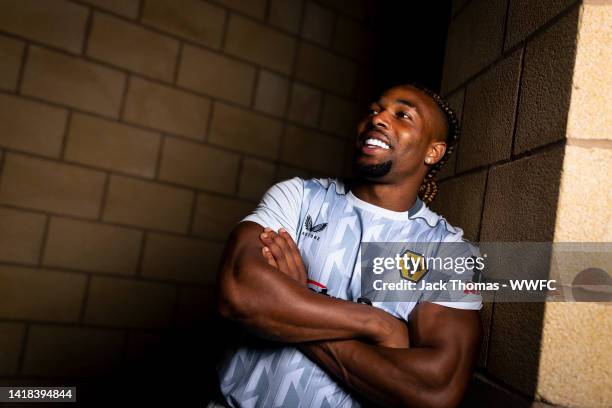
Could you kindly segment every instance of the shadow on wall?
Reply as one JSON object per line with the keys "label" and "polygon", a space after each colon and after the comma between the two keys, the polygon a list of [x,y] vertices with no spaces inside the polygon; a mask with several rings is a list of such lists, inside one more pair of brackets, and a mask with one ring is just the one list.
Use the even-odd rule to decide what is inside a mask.
{"label": "shadow on wall", "polygon": [[[216,268],[226,236],[235,223],[252,210],[265,190],[276,181],[294,176],[337,175],[347,173],[356,119],[373,89],[416,78],[438,88],[447,12],[392,2],[352,1],[347,9],[340,0],[300,1],[251,0],[224,5],[214,1],[171,1],[127,0],[121,2],[59,0],[52,2],[22,1],[0,7],[0,322],[0,384],[82,384],[78,399],[103,405],[118,400],[116,393],[133,401],[206,401],[214,385],[214,365],[231,339],[211,312]],[[414,64],[403,40],[415,26],[426,34],[410,49],[423,57]],[[435,15],[436,26],[423,23]]]}
{"label": "shadow on wall", "polygon": [[[442,85],[443,93],[462,119],[463,129],[457,152],[440,175],[440,195],[432,207],[446,217],[451,224],[460,226],[468,239],[484,242],[542,241],[551,242],[554,238],[561,176],[564,158],[566,130],[576,51],[576,39],[580,2],[538,2],[543,8],[524,7],[527,2],[453,1],[453,17],[449,27]],[[481,312],[486,335],[478,365],[477,375],[466,398],[465,406],[529,406],[536,397],[540,367],[544,306],[540,303],[497,303],[485,305]]]}

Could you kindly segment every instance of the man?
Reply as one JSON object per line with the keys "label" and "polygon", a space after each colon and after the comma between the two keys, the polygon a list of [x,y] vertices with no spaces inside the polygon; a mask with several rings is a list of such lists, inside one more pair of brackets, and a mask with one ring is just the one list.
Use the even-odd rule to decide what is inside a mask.
{"label": "man", "polygon": [[423,240],[434,243],[461,242],[463,232],[426,207],[436,191],[432,176],[449,154],[458,132],[454,114],[438,96],[422,87],[403,85],[389,89],[370,108],[368,114],[359,124],[354,163],[357,176],[349,185],[337,179],[304,180],[296,178],[279,183],[268,191],[255,211],[236,227],[228,241],[218,279],[219,290],[218,309],[222,316],[238,323],[250,333],[267,341],[254,346],[244,346],[230,352],[219,368],[221,390],[228,405],[235,407],[351,407],[372,403],[384,406],[424,406],[451,407],[459,403],[470,378],[481,340],[481,326],[477,310],[482,306],[480,297],[472,294],[459,302],[414,301],[366,304],[357,302],[361,294],[360,243],[374,241],[408,241]]}

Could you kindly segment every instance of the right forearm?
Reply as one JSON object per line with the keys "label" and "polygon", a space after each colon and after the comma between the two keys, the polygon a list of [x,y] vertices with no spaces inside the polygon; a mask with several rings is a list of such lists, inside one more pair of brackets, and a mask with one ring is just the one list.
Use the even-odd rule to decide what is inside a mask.
{"label": "right forearm", "polygon": [[294,342],[341,339],[364,338],[374,340],[383,335],[388,317],[384,311],[373,307],[317,294],[300,285],[296,281],[266,265],[250,265],[248,270],[240,270],[236,271],[230,295],[226,293],[225,301],[231,303],[231,307],[225,308],[224,316],[237,322],[258,336],[277,341]]}

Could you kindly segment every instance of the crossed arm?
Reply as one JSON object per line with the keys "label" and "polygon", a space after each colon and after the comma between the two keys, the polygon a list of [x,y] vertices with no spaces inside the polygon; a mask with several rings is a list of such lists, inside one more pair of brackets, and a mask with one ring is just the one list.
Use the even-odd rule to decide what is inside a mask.
{"label": "crossed arm", "polygon": [[480,344],[481,328],[477,312],[450,308],[428,303],[419,304],[412,313],[409,324],[410,338],[405,323],[378,308],[315,294],[307,289],[305,269],[295,243],[286,232],[263,232],[260,226],[254,223],[245,222],[240,224],[230,237],[219,276],[219,294],[218,307],[222,316],[235,321],[257,335],[271,340],[295,343],[306,354],[339,381],[367,399],[386,406],[429,406],[444,407],[458,405],[470,377]]}

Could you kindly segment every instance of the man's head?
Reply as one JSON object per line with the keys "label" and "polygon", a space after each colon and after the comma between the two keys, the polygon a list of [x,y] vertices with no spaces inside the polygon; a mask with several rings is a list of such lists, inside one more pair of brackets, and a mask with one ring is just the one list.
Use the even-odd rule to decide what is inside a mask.
{"label": "man's head", "polygon": [[448,155],[458,134],[458,124],[453,112],[439,96],[424,88],[414,85],[400,85],[385,91],[380,98],[369,106],[368,113],[359,123],[354,166],[358,176],[371,181],[388,184],[399,184],[408,179],[419,180],[430,179]]}

